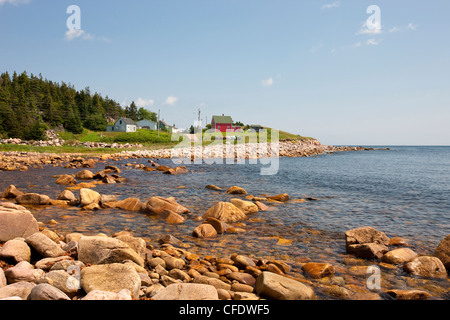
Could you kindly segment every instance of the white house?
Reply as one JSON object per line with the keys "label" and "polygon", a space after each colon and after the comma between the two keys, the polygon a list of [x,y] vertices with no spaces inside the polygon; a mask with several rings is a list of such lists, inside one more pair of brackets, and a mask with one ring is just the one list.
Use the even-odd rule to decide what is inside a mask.
{"label": "white house", "polygon": [[107,126],[107,131],[120,132],[136,132],[137,130],[137,126],[135,122],[131,119],[122,117],[117,120],[113,126]]}

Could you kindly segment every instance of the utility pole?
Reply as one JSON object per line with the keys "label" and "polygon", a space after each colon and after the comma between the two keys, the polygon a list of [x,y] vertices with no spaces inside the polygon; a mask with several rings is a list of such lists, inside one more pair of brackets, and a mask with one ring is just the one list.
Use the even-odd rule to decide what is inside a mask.
{"label": "utility pole", "polygon": [[158,137],[159,139],[160,133],[159,135],[160,129],[160,108],[158,111],[158,119],[157,123]]}
{"label": "utility pole", "polygon": [[200,134],[202,130],[201,121],[201,111],[199,107],[198,112],[198,132],[200,132]]}

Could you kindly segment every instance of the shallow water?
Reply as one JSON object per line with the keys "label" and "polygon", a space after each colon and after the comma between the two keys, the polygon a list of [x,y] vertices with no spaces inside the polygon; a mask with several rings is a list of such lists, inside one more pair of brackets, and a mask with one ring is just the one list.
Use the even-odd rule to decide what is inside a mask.
{"label": "shallow water", "polygon": [[[130,159],[116,162],[100,163],[92,171],[99,171],[107,164],[118,165],[122,171],[120,175],[128,179],[126,184],[99,185],[94,189],[101,194],[115,194],[121,199],[136,197],[143,201],[152,196],[175,197],[178,202],[191,210],[188,220],[183,225],[172,226],[157,218],[142,214],[114,209],[101,210],[96,212],[84,212],[76,208],[49,207],[32,210],[38,220],[45,222],[54,219],[59,223],[51,228],[59,232],[81,232],[87,234],[102,232],[108,234],[123,230],[130,230],[135,235],[156,243],[161,236],[169,233],[191,245],[191,251],[227,257],[232,253],[252,254],[256,257],[270,257],[290,262],[297,273],[296,263],[305,261],[328,262],[334,264],[344,274],[349,267],[343,260],[350,256],[345,253],[344,231],[358,227],[371,226],[391,236],[401,236],[410,242],[413,250],[421,254],[431,254],[443,238],[450,233],[449,215],[450,211],[450,147],[390,147],[390,150],[345,152],[309,158],[280,158],[280,170],[276,176],[260,176],[260,165],[187,165],[191,173],[184,175],[164,175],[159,172],[147,172],[126,167],[126,163],[149,165],[146,159]],[[210,183],[225,189],[234,185],[242,187],[254,196],[288,193],[293,201],[273,205],[274,211],[252,214],[249,220],[239,225],[246,233],[222,235],[212,240],[197,239],[191,236],[193,229],[201,223],[193,219],[202,215],[218,201],[227,201],[236,196],[204,189]],[[65,186],[56,185],[52,176],[58,174],[76,173],[81,169],[66,169],[48,166],[43,169],[31,169],[24,173],[0,172],[0,191],[12,183],[22,191],[41,193],[56,199]],[[414,284],[399,268],[391,270],[384,270],[384,288],[425,288],[438,297],[446,297],[448,290],[448,281],[414,279]],[[312,196],[320,200],[300,203],[294,200]],[[278,238],[292,240],[286,245],[279,244]],[[175,165],[169,160],[159,160],[160,164]],[[374,262],[360,262],[369,265]]]}

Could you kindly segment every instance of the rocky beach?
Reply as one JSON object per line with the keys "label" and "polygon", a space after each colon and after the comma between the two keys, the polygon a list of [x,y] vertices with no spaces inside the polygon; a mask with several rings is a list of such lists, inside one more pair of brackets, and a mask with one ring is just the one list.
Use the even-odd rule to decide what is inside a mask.
{"label": "rocky beach", "polygon": [[[57,173],[41,179],[43,185],[49,185],[53,193],[32,192],[23,188],[17,188],[15,180],[2,181],[8,185],[2,192],[0,206],[0,299],[9,300],[257,300],[261,299],[282,300],[406,300],[449,299],[450,235],[443,238],[436,248],[422,249],[414,244],[414,240],[386,234],[382,229],[368,226],[350,229],[338,235],[341,252],[332,258],[321,254],[281,254],[275,258],[272,254],[242,249],[237,245],[224,249],[222,242],[237,239],[251,233],[252,226],[267,220],[267,216],[294,205],[313,203],[320,200],[314,197],[296,198],[287,193],[273,194],[251,194],[240,185],[220,186],[204,183],[202,195],[214,199],[212,206],[193,209],[189,199],[162,194],[146,197],[127,189],[128,173],[151,175],[174,183],[183,176],[196,174],[191,167],[170,165],[170,150],[144,150],[92,157],[48,154],[8,153],[0,155],[0,179],[4,180],[6,174],[27,175],[28,171],[58,169]],[[186,236],[181,238],[165,232],[154,234],[150,229],[145,237],[128,228],[109,233],[107,228],[102,232],[92,233],[64,225],[76,217],[86,221],[90,217],[105,218],[117,211],[122,219],[131,220],[137,217],[149,217],[151,223],[177,230],[181,227]],[[370,148],[331,147],[312,141],[307,143],[281,142],[276,150],[281,157],[308,157],[333,152],[370,150]],[[267,241],[282,249],[292,247],[292,240],[281,232],[278,236],[260,236],[256,241]],[[212,150],[191,149],[191,154],[219,154],[223,149],[216,147]],[[319,230],[301,230],[308,235],[307,242],[322,236]],[[253,156],[252,145],[243,156],[248,159]],[[175,188],[181,192],[189,187],[182,185]],[[106,186],[111,193],[96,191]],[[325,254],[329,248],[323,247]]]}

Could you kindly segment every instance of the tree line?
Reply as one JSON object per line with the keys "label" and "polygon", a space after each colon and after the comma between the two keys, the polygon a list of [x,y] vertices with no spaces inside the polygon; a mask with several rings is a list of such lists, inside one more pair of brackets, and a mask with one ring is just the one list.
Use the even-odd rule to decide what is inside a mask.
{"label": "tree line", "polygon": [[66,130],[75,134],[83,133],[84,128],[96,131],[105,131],[107,124],[124,116],[128,117],[136,121],[144,119],[155,120],[156,114],[143,108],[137,108],[134,102],[125,108],[115,101],[107,96],[103,98],[98,92],[92,93],[88,87],[82,90],[76,90],[73,85],[63,82],[59,83],[44,79],[41,74],[37,76],[31,74],[30,76],[25,72],[19,75],[15,71],[11,77],[7,71],[0,75],[0,138],[20,138],[26,140],[41,140],[45,138],[45,132],[48,128]]}

